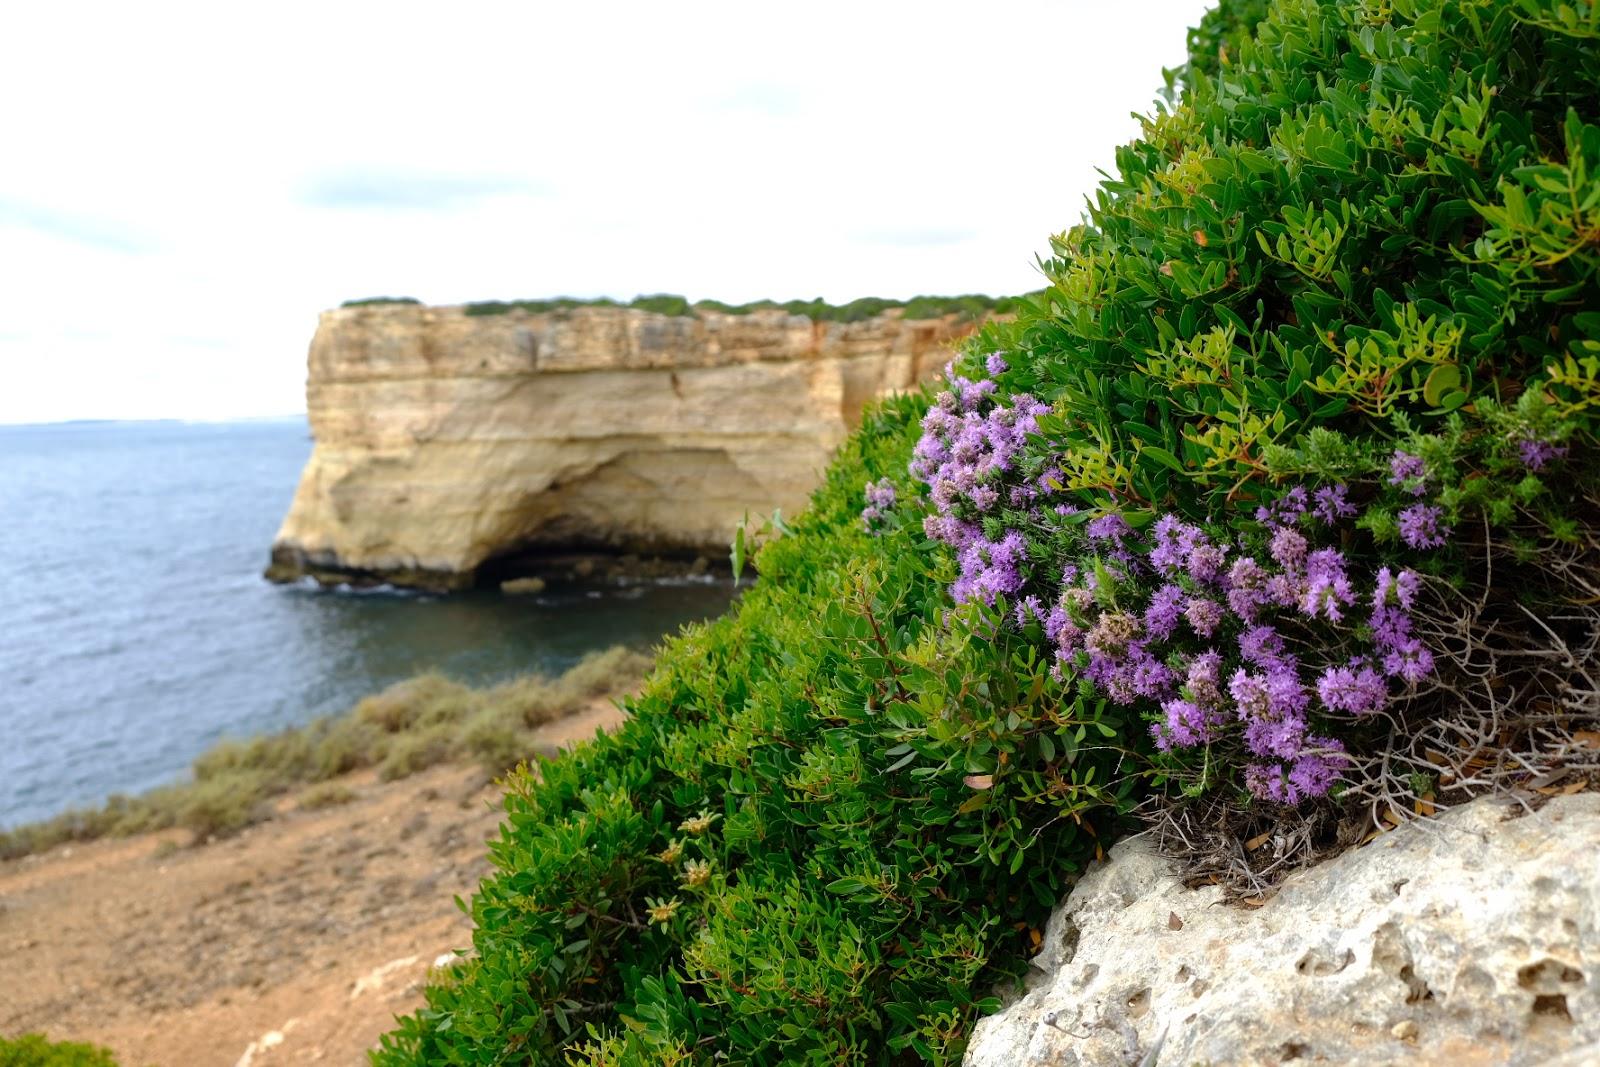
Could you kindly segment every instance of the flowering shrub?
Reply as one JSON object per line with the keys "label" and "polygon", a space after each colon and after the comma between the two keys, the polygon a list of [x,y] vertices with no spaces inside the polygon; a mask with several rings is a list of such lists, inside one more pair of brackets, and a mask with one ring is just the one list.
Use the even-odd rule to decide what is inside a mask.
{"label": "flowering shrub", "polygon": [[1341,812],[1383,818],[1492,785],[1600,781],[1600,760],[1573,729],[1600,714],[1600,506],[1592,452],[1600,373],[1600,7],[1565,0],[1245,0],[1212,13],[1190,38],[1197,51],[1094,198],[1086,224],[1053,239],[1046,293],[1023,301],[1014,324],[987,324],[937,396],[890,401],[845,446],[808,512],[760,552],[761,579],[729,616],[671,642],[621,730],[508,783],[507,820],[473,904],[474,952],[433,980],[426,1006],[385,1039],[378,1064],[956,1063],[997,978],[1020,973],[1048,910],[1080,867],[1142,802],[1169,850],[1238,887],[1353,837]]}
{"label": "flowering shrub", "polygon": [[1586,595],[1600,577],[1600,519],[1591,457],[1600,378],[1600,109],[1591,90],[1600,71],[1600,23],[1544,0],[1286,0],[1223,5],[1190,38],[1201,51],[1101,189],[1084,224],[1051,240],[1050,287],[1011,324],[988,327],[927,414],[910,472],[927,486],[926,534],[954,552],[953,601],[988,605],[1055,657],[1061,679],[1144,720],[1165,819],[1202,797],[1256,829],[1293,816],[1282,808],[1333,795],[1366,801],[1375,820],[1428,796],[1588,767],[1566,740],[1600,708],[1592,676],[1600,623]]}

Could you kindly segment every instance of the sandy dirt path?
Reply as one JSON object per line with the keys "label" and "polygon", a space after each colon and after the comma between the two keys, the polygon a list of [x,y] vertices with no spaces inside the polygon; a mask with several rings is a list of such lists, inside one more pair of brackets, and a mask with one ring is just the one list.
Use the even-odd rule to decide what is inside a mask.
{"label": "sandy dirt path", "polygon": [[[187,835],[176,831],[68,847],[0,865],[0,1035],[42,1031],[55,1038],[89,1041],[110,1047],[125,1067],[262,1067],[294,1063],[360,1064],[395,1016],[420,1006],[420,982],[437,959],[470,946],[471,925],[452,900],[470,895],[486,868],[485,843],[499,826],[499,791],[473,768],[439,767],[399,782],[381,783],[368,773],[344,779],[357,796],[351,803],[319,811],[299,811],[287,797],[277,817],[234,838],[198,847],[179,847]],[[561,744],[616,725],[622,714],[606,703],[543,728],[540,740]]]}

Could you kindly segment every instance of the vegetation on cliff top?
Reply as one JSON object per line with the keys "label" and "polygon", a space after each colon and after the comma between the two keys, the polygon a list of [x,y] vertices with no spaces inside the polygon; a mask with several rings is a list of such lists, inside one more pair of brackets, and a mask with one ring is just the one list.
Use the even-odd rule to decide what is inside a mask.
{"label": "vegetation on cliff top", "polygon": [[904,309],[904,317],[912,319],[938,318],[953,314],[969,319],[979,319],[989,314],[1010,315],[1017,306],[1016,298],[972,294],[957,296],[919,296],[904,300],[861,298],[842,305],[834,305],[822,300],[758,301],[735,305],[709,299],[692,302],[685,297],[673,294],[640,295],[626,304],[606,298],[582,299],[564,297],[540,300],[488,301],[466,304],[463,311],[470,316],[490,316],[520,310],[535,314],[586,307],[628,307],[676,317],[692,316],[701,311],[743,316],[761,310],[782,310],[789,314],[805,316],[815,321],[858,322],[876,317],[891,309]]}
{"label": "vegetation on cliff top", "polygon": [[340,306],[346,308],[372,306],[395,305],[419,305],[421,301],[412,297],[395,297],[382,296],[349,300],[343,302]]}
{"label": "vegetation on cliff top", "polygon": [[297,787],[310,786],[297,799],[302,808],[337,805],[351,793],[336,780],[348,772],[372,766],[384,780],[400,779],[446,761],[473,761],[495,776],[525,760],[555,754],[538,746],[536,728],[579,710],[594,700],[616,695],[632,687],[650,666],[648,656],[620,647],[589,655],[558,678],[529,675],[477,690],[431,672],[403,681],[357,703],[350,711],[252,740],[224,740],[194,760],[192,779],[132,797],[115,795],[99,808],[69,811],[48,820],[0,832],[0,861],[31,854],[65,843],[178,827],[189,830],[197,842],[232,834],[271,815],[273,799]]}
{"label": "vegetation on cliff top", "polygon": [[1241,887],[1411,812],[1487,787],[1585,788],[1600,780],[1600,755],[1587,742],[1600,706],[1600,479],[1593,452],[1600,373],[1600,6],[1535,0],[1241,0],[1211,14],[1190,38],[1195,53],[1092,201],[1086,223],[1052,240],[1048,291],[1022,302],[1016,322],[985,327],[938,396],[901,398],[870,412],[805,513],[760,550],[762,580],[729,616],[669,643],[622,731],[511,782],[492,873],[473,900],[474,951],[436,976],[425,1008],[387,1037],[376,1063],[957,1063],[995,980],[1021,972],[1049,907],[1101,843],[1143,814],[1195,869]]}

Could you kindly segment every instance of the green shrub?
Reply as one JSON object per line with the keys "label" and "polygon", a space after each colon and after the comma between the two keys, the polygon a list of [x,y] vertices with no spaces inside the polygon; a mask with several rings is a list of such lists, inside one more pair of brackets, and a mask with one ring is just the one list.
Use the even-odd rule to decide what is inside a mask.
{"label": "green shrub", "polygon": [[629,303],[628,307],[670,316],[690,316],[694,314],[693,307],[685,297],[673,294],[639,295]]}
{"label": "green shrub", "polygon": [[311,781],[324,781],[382,761],[386,755],[392,734],[352,713],[322,719],[312,724],[313,754],[308,776]]}
{"label": "green shrub", "polygon": [[198,780],[182,792],[173,817],[174,824],[189,830],[197,843],[230,836],[271,816],[270,798],[284,788],[264,771],[237,771]]}
{"label": "green shrub", "polygon": [[411,297],[392,297],[383,296],[343,301],[341,307],[345,308],[390,305],[418,305],[422,301]]}
{"label": "green shrub", "polygon": [[377,694],[365,698],[356,705],[353,714],[357,720],[379,728],[391,735],[442,723],[457,721],[464,717],[473,700],[471,689],[434,672],[429,672],[398,683]]}
{"label": "green shrub", "polygon": [[343,805],[353,802],[357,797],[356,792],[345,783],[334,781],[327,781],[314,784],[301,791],[297,798],[297,805],[301,810],[314,811]]}
{"label": "green shrub", "polygon": [[454,731],[449,724],[436,724],[429,727],[413,730],[396,735],[389,745],[383,760],[377,766],[379,778],[386,781],[407,777],[448,760],[455,748]]}
{"label": "green shrub", "polygon": [[[1103,741],[1119,724],[1091,703],[1065,701],[1045,662],[1011,639],[990,640],[944,625],[950,562],[914,528],[889,519],[875,536],[859,522],[861,481],[903,475],[925,397],[906,397],[868,415],[804,516],[759,552],[761,579],[729,616],[669,643],[623,727],[509,782],[508,821],[491,852],[497,870],[473,900],[476,952],[429,989],[429,1006],[387,1038],[378,1063],[493,1062],[510,1057],[550,1063],[586,1044],[577,1062],[671,1063],[675,1048],[741,1063],[862,1062],[896,1052],[954,1062],[995,978],[1016,973],[1051,904],[1128,802],[1133,784],[1114,775],[1118,754]],[[1034,765],[1003,798],[988,787],[997,771],[1025,757]]]}
{"label": "green shrub", "polygon": [[1015,297],[996,298],[978,294],[951,297],[937,296],[919,296],[904,300],[862,298],[840,305],[833,305],[821,299],[780,302],[765,300],[735,305],[709,299],[692,302],[676,294],[639,295],[625,305],[608,298],[583,299],[562,297],[547,300],[483,301],[464,305],[464,314],[476,317],[506,314],[514,310],[535,314],[586,307],[628,307],[676,317],[692,316],[702,311],[741,316],[759,310],[782,310],[793,315],[803,315],[816,321],[857,322],[868,320],[892,309],[904,308],[906,318],[938,318],[954,314],[966,319],[980,319],[990,314],[1011,314],[1017,306]]}
{"label": "green shrub", "polygon": [[563,297],[545,300],[489,301],[470,303],[464,306],[464,313],[469,316],[488,316],[505,314],[513,310],[519,310],[532,314],[543,314],[560,310],[568,310],[585,307],[611,307],[622,306],[607,297],[586,299]]}
{"label": "green shrub", "polygon": [[0,1037],[0,1067],[117,1067],[116,1060],[109,1050],[85,1043],[67,1042],[50,1042],[43,1034],[22,1034],[15,1038]]}

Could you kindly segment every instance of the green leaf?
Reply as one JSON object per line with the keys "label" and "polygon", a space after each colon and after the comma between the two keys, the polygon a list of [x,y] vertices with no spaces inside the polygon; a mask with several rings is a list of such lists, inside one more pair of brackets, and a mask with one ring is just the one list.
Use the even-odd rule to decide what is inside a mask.
{"label": "green leaf", "polygon": [[1166,466],[1182,474],[1183,468],[1181,461],[1169,451],[1158,446],[1150,445],[1144,445],[1140,450],[1140,456],[1149,456]]}
{"label": "green leaf", "polygon": [[1423,391],[1424,401],[1435,407],[1439,407],[1444,396],[1457,390],[1460,384],[1460,368],[1453,364],[1441,364],[1433,369],[1426,380]]}

